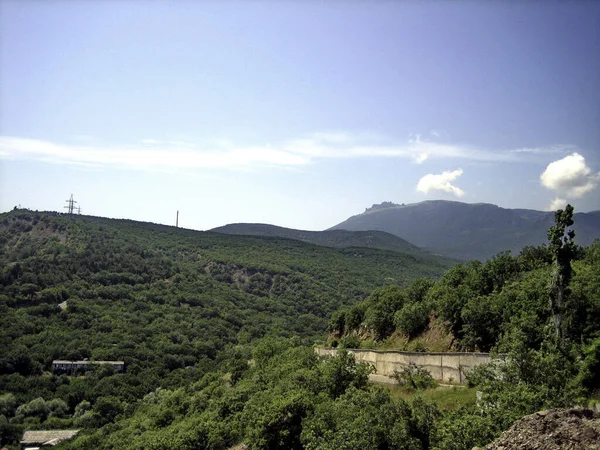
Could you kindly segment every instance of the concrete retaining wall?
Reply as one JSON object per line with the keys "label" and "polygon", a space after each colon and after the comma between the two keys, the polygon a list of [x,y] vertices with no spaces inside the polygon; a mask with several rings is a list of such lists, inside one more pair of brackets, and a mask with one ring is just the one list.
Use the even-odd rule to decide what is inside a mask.
{"label": "concrete retaining wall", "polygon": [[[354,349],[347,349],[348,352],[353,354],[357,362],[364,362],[373,365],[376,370],[376,375],[391,377],[395,371],[400,371],[411,363],[415,364],[428,370],[437,382],[462,384],[465,380],[465,374],[478,365],[488,363],[493,360],[489,353],[427,353],[392,351],[385,351]],[[322,356],[334,356],[339,349],[316,347],[315,352]]]}

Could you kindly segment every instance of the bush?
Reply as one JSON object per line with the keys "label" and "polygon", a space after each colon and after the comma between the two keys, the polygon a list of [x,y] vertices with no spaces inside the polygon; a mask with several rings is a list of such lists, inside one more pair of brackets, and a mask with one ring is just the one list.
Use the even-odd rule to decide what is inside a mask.
{"label": "bush", "polygon": [[16,415],[19,419],[21,421],[29,417],[34,417],[38,418],[42,421],[46,420],[49,413],[49,409],[46,401],[43,398],[39,397],[27,403],[22,405],[18,407],[16,411]]}
{"label": "bush", "polygon": [[584,355],[578,375],[576,379],[576,384],[583,386],[590,393],[600,390],[600,339],[595,339],[588,347],[584,348]]}
{"label": "bush", "polygon": [[437,384],[431,375],[429,371],[413,363],[411,363],[399,372],[394,370],[393,378],[400,384],[412,389],[421,390],[435,387]]}
{"label": "bush", "polygon": [[406,334],[411,337],[414,337],[427,327],[430,310],[424,303],[413,303],[411,304],[407,304],[400,310],[395,313],[394,318],[394,324],[398,330]]}
{"label": "bush", "polygon": [[19,440],[23,434],[23,426],[9,422],[9,421],[5,416],[0,414],[0,445],[4,446],[8,444],[18,444]]}
{"label": "bush", "polygon": [[377,339],[383,339],[390,335],[394,330],[393,318],[392,314],[378,307],[371,307],[366,311],[364,323],[366,328],[374,334]]}
{"label": "bush", "polygon": [[360,348],[361,342],[357,335],[349,335],[342,338],[340,344],[340,348],[356,349]]}
{"label": "bush", "polygon": [[61,399],[56,398],[47,402],[46,405],[49,412],[49,418],[64,418],[68,413],[69,408],[66,402]]}
{"label": "bush", "polygon": [[345,326],[347,330],[354,330],[358,329],[363,321],[364,317],[364,311],[362,305],[358,304],[360,305],[355,305],[348,310],[345,315]]}
{"label": "bush", "polygon": [[15,414],[17,403],[16,397],[12,393],[8,393],[0,396],[0,414],[8,418],[11,417]]}
{"label": "bush", "polygon": [[343,394],[348,388],[353,387],[359,389],[363,389],[368,385],[369,375],[375,371],[374,367],[368,364],[362,363],[356,363],[354,356],[345,350],[340,350],[335,357],[326,359],[319,368],[321,372],[325,386],[324,391],[328,393],[331,398],[336,398]]}
{"label": "bush", "polygon": [[[124,409],[123,405],[120,400],[116,397],[112,396],[108,396],[104,397],[100,397],[94,406],[94,411],[98,416],[102,424],[104,424],[112,422],[122,413]],[[83,418],[88,413],[85,413],[80,417]]]}
{"label": "bush", "polygon": [[465,408],[447,415],[437,424],[435,435],[436,450],[460,450],[469,449],[479,446],[484,446],[494,440],[502,430],[490,415],[482,415],[472,407],[470,408]]}
{"label": "bush", "polygon": [[329,327],[329,332],[343,334],[345,330],[346,316],[344,311],[338,311],[340,310],[334,312],[329,322],[328,328]]}

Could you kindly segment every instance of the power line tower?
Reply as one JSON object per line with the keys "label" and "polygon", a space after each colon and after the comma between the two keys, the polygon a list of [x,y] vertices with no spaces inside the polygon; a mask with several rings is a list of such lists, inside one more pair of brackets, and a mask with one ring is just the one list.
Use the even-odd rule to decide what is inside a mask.
{"label": "power line tower", "polygon": [[78,210],[77,214],[80,215],[81,215],[81,206],[78,206]]}
{"label": "power line tower", "polygon": [[177,209],[176,222],[176,227],[178,227],[179,209],[178,211]]}
{"label": "power line tower", "polygon": [[67,204],[67,205],[63,207],[68,210],[68,214],[71,218],[72,214],[73,216],[74,204],[77,203],[77,202],[73,200],[73,195],[72,193],[69,200],[66,200]]}

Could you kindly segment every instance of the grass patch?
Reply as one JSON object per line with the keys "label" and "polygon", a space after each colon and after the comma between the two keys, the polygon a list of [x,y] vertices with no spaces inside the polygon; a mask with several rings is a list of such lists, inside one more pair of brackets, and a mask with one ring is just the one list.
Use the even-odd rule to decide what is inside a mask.
{"label": "grass patch", "polygon": [[436,403],[441,410],[456,410],[463,406],[475,404],[476,400],[476,388],[452,387],[440,386],[434,389],[422,390],[411,390],[397,385],[385,384],[380,384],[389,390],[392,398],[395,400],[400,399],[411,401],[416,397],[419,396],[428,401]]}

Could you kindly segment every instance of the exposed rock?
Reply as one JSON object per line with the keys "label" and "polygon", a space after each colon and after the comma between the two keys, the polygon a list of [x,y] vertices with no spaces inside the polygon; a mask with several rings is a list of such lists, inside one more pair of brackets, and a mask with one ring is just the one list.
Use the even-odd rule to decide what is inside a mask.
{"label": "exposed rock", "polygon": [[600,414],[588,409],[551,409],[526,416],[517,421],[494,442],[485,447],[485,450],[600,450]]}

